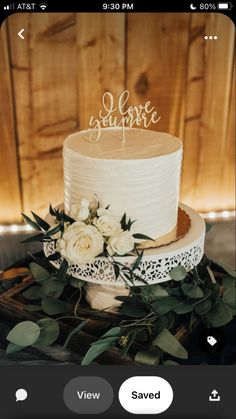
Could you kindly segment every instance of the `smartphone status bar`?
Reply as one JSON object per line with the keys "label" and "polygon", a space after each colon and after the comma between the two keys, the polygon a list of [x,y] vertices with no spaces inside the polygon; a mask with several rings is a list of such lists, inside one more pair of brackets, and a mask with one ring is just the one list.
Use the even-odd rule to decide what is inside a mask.
{"label": "smartphone status bar", "polygon": [[81,2],[74,0],[68,0],[65,2],[56,2],[51,0],[34,2],[13,2],[5,0],[1,7],[1,13],[24,12],[35,12],[39,13],[52,12],[115,12],[113,13],[122,12],[126,13],[133,12],[209,12],[213,12],[217,11],[230,13],[233,7],[231,2],[195,2],[188,1],[172,3],[166,2],[158,2],[139,0],[125,0],[121,1],[103,0],[92,0]]}

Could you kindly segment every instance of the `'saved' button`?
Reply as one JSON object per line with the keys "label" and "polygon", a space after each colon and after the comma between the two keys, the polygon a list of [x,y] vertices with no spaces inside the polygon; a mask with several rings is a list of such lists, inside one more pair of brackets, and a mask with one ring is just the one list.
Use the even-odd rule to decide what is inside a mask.
{"label": "'saved' button", "polygon": [[123,408],[127,411],[133,414],[158,414],[163,412],[167,410],[170,406],[173,400],[173,391],[171,385],[164,379],[160,377],[154,376],[137,376],[127,379],[121,386],[119,392],[119,400]]}
{"label": "'saved' button", "polygon": [[106,411],[112,404],[114,395],[113,390],[109,382],[103,378],[94,376],[80,376],[82,377],[77,377],[68,382],[64,390],[64,394],[63,395],[66,406],[72,411],[79,414],[98,414]]}

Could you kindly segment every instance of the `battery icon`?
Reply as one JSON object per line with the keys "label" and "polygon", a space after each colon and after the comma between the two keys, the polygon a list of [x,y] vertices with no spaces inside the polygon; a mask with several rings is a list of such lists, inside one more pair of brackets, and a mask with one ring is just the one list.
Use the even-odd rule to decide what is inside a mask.
{"label": "battery icon", "polygon": [[217,3],[217,6],[218,10],[231,10],[233,6],[232,3],[226,2],[222,3]]}

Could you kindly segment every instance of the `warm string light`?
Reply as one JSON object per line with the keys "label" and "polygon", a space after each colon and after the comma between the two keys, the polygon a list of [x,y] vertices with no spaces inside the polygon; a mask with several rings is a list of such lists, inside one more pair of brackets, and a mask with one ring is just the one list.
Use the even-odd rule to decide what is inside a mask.
{"label": "warm string light", "polygon": [[31,226],[27,225],[19,225],[13,224],[11,225],[0,225],[0,234],[9,234],[14,233],[12,234],[21,233],[28,233],[33,231],[33,229]]}
{"label": "warm string light", "polygon": [[211,220],[228,219],[230,218],[231,219],[236,217],[236,211],[234,210],[226,210],[222,211],[204,213],[201,213],[204,219]]}

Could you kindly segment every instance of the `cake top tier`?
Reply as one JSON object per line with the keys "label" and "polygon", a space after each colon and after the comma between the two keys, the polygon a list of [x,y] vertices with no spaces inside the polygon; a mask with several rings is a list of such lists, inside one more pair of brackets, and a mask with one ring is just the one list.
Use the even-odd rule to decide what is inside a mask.
{"label": "cake top tier", "polygon": [[133,128],[125,128],[125,142],[122,142],[122,128],[102,128],[100,138],[98,142],[91,142],[89,139],[91,129],[78,132],[69,136],[64,143],[64,148],[88,157],[100,159],[125,160],[146,159],[154,158],[158,156],[162,156],[174,153],[182,147],[181,141],[177,138],[169,134],[145,129]]}

